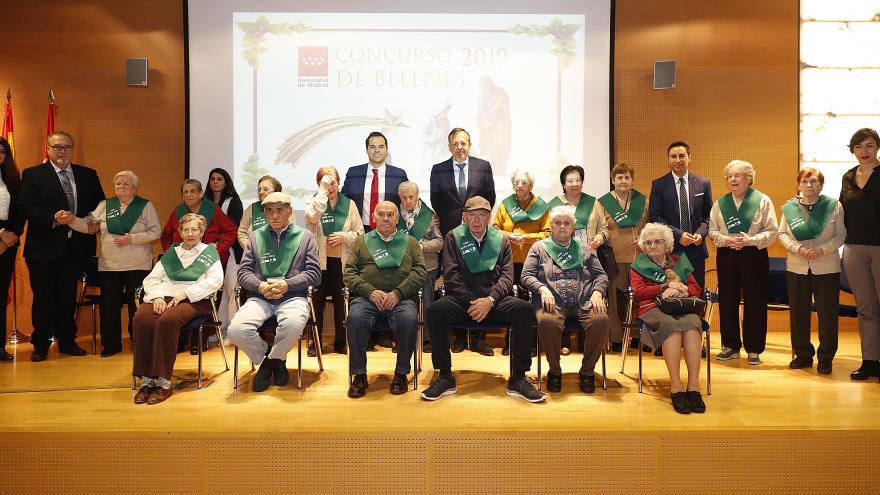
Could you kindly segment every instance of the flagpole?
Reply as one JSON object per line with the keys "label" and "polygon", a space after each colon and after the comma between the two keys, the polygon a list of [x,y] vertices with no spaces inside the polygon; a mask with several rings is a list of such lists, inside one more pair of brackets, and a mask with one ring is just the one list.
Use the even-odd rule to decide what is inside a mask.
{"label": "flagpole", "polygon": [[[10,344],[26,343],[30,340],[29,336],[19,331],[17,325],[17,272],[16,270],[17,260],[13,260],[12,285],[12,294],[13,315],[12,330],[5,340]],[[8,129],[4,124],[4,130],[9,132],[7,139],[12,139],[11,101],[12,97],[10,88],[7,88],[7,108],[10,112]],[[5,334],[6,321],[3,321],[4,333]],[[12,148],[12,143],[10,140],[10,148]],[[4,123],[7,123],[4,117]]]}

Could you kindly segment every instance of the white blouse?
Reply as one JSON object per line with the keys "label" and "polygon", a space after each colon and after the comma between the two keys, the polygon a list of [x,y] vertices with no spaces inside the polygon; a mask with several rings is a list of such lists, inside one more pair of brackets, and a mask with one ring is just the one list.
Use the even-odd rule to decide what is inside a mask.
{"label": "white blouse", "polygon": [[[195,281],[174,281],[168,277],[161,262],[156,263],[149,275],[144,280],[144,302],[153,302],[156,298],[172,297],[181,292],[185,292],[189,301],[194,303],[207,298],[222,287],[224,279],[224,274],[221,262],[217,260],[212,266]],[[208,245],[200,242],[191,249],[186,250],[181,245],[174,247],[183,268],[187,267],[193,263],[199,255]]]}

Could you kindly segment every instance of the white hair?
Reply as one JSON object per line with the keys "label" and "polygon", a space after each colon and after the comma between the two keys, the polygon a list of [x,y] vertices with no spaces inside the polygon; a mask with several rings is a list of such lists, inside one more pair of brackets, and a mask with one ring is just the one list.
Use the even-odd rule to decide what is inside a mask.
{"label": "white hair", "polygon": [[552,208],[549,214],[549,219],[551,223],[557,218],[563,217],[567,217],[571,219],[573,223],[576,221],[575,216],[575,208],[567,205],[560,205]]}
{"label": "white hair", "polygon": [[417,197],[419,194],[419,189],[418,185],[414,182],[410,181],[403,181],[398,187],[398,195],[405,191],[410,191],[414,192]]}
{"label": "white hair", "polygon": [[653,235],[660,234],[666,245],[666,254],[670,253],[674,247],[674,238],[671,228],[664,224],[660,223],[647,223],[639,235],[638,244],[639,247],[644,253],[645,249],[644,242],[649,235]]}
{"label": "white hair", "polygon": [[139,179],[137,175],[133,172],[129,170],[123,170],[116,173],[113,178],[114,183],[120,176],[127,176],[131,179],[133,187],[138,189],[139,183]]}
{"label": "white hair", "polygon": [[740,160],[732,160],[724,167],[724,173],[725,178],[735,170],[740,170],[746,175],[749,185],[753,185],[756,175],[755,170],[752,164],[746,161]]}
{"label": "white hair", "polygon": [[534,187],[535,180],[533,175],[528,170],[522,169],[517,169],[512,173],[510,177],[511,182],[512,186],[515,180],[519,176],[524,176],[529,183],[530,188]]}

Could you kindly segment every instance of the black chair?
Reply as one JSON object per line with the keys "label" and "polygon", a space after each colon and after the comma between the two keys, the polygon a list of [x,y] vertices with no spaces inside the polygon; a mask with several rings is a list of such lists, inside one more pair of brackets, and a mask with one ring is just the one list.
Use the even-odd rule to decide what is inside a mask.
{"label": "black chair", "polygon": [[[188,331],[193,332],[197,332],[198,338],[198,346],[197,350],[198,362],[198,384],[197,388],[201,390],[203,379],[202,375],[203,363],[203,335],[205,328],[213,327],[218,339],[220,349],[223,357],[225,368],[224,372],[229,371],[224,339],[221,333],[221,323],[218,319],[216,305],[222,293],[222,289],[220,289],[210,296],[211,313],[209,315],[201,316],[195,318],[181,328],[181,332]],[[135,303],[138,308],[142,302],[143,292],[143,286],[139,286],[135,291]],[[136,380],[134,376],[132,378],[132,390],[136,389]]]}
{"label": "black chair", "polygon": [[[625,352],[627,341],[631,330],[638,329],[640,333],[640,344],[638,347],[638,392],[642,394],[643,384],[642,376],[643,366],[643,348],[641,335],[649,330],[642,320],[634,317],[635,311],[635,299],[632,287],[627,288],[627,294],[629,301],[627,312],[627,320],[624,326],[624,352]],[[702,321],[704,341],[701,347],[705,350],[710,349],[710,322],[713,314],[715,302],[717,302],[717,291],[713,293],[707,288],[703,290],[703,298],[707,303],[705,312],[702,316]],[[706,361],[706,365],[707,395],[711,395],[711,360],[709,352],[705,352],[704,357]],[[624,373],[625,355],[622,362],[620,373]]]}
{"label": "black chair", "polygon": [[99,288],[98,257],[94,256],[87,258],[80,275],[80,292],[76,303],[74,320],[78,325],[78,319],[81,307],[91,307],[92,331],[92,340],[93,354],[97,354],[97,330],[96,315],[97,307],[100,306],[102,299],[100,294],[86,293],[89,288]]}
{"label": "black chair", "polygon": [[[418,375],[421,370],[422,360],[422,342],[424,322],[423,315],[422,295],[422,290],[419,290],[417,296],[414,300],[417,305],[417,333],[415,349],[413,360],[413,390],[418,390]],[[351,363],[351,350],[349,346],[348,335],[347,331],[348,327],[350,295],[349,287],[344,287],[343,291],[344,305],[343,303],[345,317],[344,321],[344,325],[346,329],[345,337],[346,351],[348,358],[348,376],[349,386],[352,382]],[[386,332],[391,331],[390,325],[384,316],[380,316],[370,330],[370,332]]]}
{"label": "black chair", "polygon": [[790,310],[788,290],[787,287],[787,259],[784,257],[769,257],[768,287],[768,300],[767,309],[774,311],[786,311]]}
{"label": "black chair", "polygon": [[[858,318],[857,306],[846,304],[839,304],[838,316],[841,317],[854,318]],[[841,259],[840,282],[840,290],[849,294],[853,293]],[[817,311],[817,307],[815,303],[810,307],[813,312]]]}
{"label": "black chair", "polygon": [[[309,317],[306,326],[297,343],[297,388],[302,390],[302,345],[303,337],[308,334],[314,339],[319,367],[319,373],[324,371],[321,347],[320,331],[317,327],[315,320],[315,311],[313,303],[313,294],[314,288],[309,285],[307,298],[309,309]],[[259,335],[270,345],[274,342],[275,331],[277,327],[277,318],[273,315],[261,325],[257,330]],[[235,345],[234,362],[233,370],[234,372],[234,389],[237,389],[239,380],[238,370],[239,352],[239,348]],[[246,295],[240,286],[236,286],[235,293],[235,299],[238,307],[240,310],[242,298],[246,299]],[[254,362],[251,362],[251,373],[255,370]]]}

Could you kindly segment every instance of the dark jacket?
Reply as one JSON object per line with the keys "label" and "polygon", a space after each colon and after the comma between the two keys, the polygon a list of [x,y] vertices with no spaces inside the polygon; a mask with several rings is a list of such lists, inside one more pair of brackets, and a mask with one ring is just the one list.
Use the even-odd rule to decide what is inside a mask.
{"label": "dark jacket", "polygon": [[[288,292],[280,299],[269,301],[273,303],[279,303],[294,297],[307,297],[309,286],[318,286],[321,281],[321,270],[318,255],[317,245],[311,232],[305,231],[297,251],[285,276],[288,286]],[[237,274],[239,283],[243,290],[248,291],[249,297],[257,297],[266,300],[258,290],[260,283],[266,281],[267,277],[263,274],[255,239],[255,233],[251,233],[240,263]],[[277,247],[278,237],[273,230],[270,234]],[[289,235],[289,228],[282,231],[282,236]]]}
{"label": "dark jacket", "polygon": [[437,164],[432,167],[430,179],[430,192],[431,206],[440,219],[440,230],[444,236],[451,230],[461,224],[463,206],[467,199],[474,196],[480,196],[487,200],[494,207],[496,197],[493,173],[489,162],[472,156],[468,160],[468,176],[466,197],[464,202],[459,197],[452,158]]}
{"label": "dark jacket", "polygon": [[512,293],[514,271],[511,251],[507,236],[502,237],[502,242],[498,260],[493,270],[474,274],[470,273],[461,253],[453,232],[448,232],[445,237],[443,252],[444,284],[446,295],[456,298],[461,304],[468,305],[470,301],[483,297],[492,296],[497,302]]}

